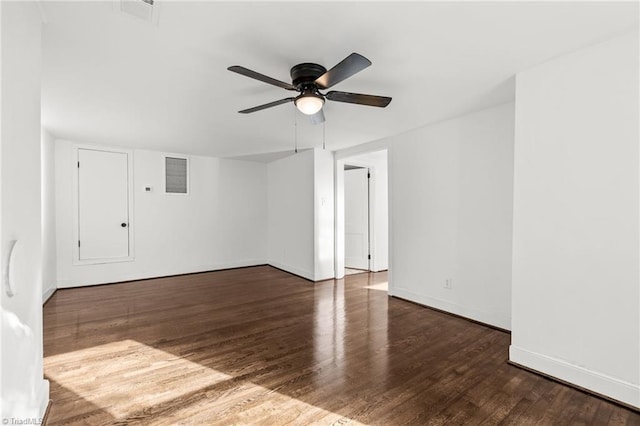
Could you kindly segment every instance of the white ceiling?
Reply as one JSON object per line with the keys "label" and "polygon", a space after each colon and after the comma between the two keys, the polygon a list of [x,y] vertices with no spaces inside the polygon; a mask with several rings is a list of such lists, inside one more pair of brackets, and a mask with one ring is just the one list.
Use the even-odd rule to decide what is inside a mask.
{"label": "white ceiling", "polygon": [[[383,109],[333,102],[325,103],[327,148],[337,149],[364,143],[467,112],[514,99],[514,74],[561,54],[613,37],[638,25],[638,2],[536,2],[370,2],[169,2],[157,0],[159,15],[157,26],[120,12],[116,2],[41,2],[46,21],[44,33],[43,124],[57,137],[78,141],[203,155],[234,156],[292,150],[294,142],[294,106],[285,105],[243,116],[236,111],[290,96],[290,92],[226,71],[229,65],[241,65],[284,81],[289,81],[289,67],[302,62],[317,62],[329,68],[354,51],[371,59],[374,65],[331,89],[394,97],[389,107]],[[298,143],[301,148],[322,144],[322,126],[313,126],[298,112]]]}

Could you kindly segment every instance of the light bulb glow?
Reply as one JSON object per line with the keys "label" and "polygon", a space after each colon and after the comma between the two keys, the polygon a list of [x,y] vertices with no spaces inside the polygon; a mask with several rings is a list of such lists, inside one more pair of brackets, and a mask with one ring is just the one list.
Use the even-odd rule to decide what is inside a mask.
{"label": "light bulb glow", "polygon": [[324,101],[322,97],[314,95],[304,95],[295,99],[295,104],[299,111],[307,115],[312,115],[318,112],[323,107]]}

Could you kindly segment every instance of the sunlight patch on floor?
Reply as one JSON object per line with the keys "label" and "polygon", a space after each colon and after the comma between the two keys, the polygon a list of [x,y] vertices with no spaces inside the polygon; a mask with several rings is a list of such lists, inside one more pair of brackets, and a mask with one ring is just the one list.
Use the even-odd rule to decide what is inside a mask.
{"label": "sunlight patch on floor", "polygon": [[[132,340],[124,340],[67,353],[46,357],[45,362],[46,376],[104,410],[115,417],[119,418],[145,407],[173,399],[183,394],[197,390],[201,387],[229,380],[231,376],[205,367],[181,357],[148,346]],[[154,379],[149,381],[151,374]]]}
{"label": "sunlight patch on floor", "polygon": [[345,275],[349,275],[364,274],[369,273],[369,271],[365,270],[358,269],[348,268],[345,267]]}
{"label": "sunlight patch on floor", "polygon": [[117,419],[122,421],[130,417],[138,420],[145,419],[155,424],[173,424],[177,422],[191,424],[207,424],[214,420],[242,424],[262,419],[264,423],[272,423],[276,418],[278,423],[307,424],[317,422],[324,424],[361,424],[336,413],[331,412],[246,380],[242,380],[203,365],[133,340],[125,340],[51,356],[45,358],[46,376],[58,384]]}
{"label": "sunlight patch on floor", "polygon": [[384,291],[387,292],[388,290],[388,282],[382,282],[378,283],[372,284],[368,286],[365,286],[363,287],[369,289],[374,290]]}

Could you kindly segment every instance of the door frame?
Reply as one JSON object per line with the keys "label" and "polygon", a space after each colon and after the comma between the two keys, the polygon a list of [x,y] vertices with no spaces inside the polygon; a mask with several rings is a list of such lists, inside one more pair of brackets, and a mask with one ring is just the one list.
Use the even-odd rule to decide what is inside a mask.
{"label": "door frame", "polygon": [[[71,172],[73,177],[72,181],[73,201],[73,218],[72,265],[104,264],[109,263],[129,262],[135,260],[135,240],[134,199],[133,194],[134,190],[133,161],[134,150],[86,144],[74,144],[72,151],[71,149],[72,160],[71,162],[72,168]],[[125,257],[105,259],[97,259],[81,260],[78,244],[79,238],[79,175],[77,166],[80,149],[107,152],[127,154],[127,189],[128,201],[129,255]]]}
{"label": "door frame", "polygon": [[335,219],[335,278],[340,279],[345,276],[345,209],[344,176],[344,167],[346,164],[369,169],[370,175],[368,189],[369,194],[368,198],[369,208],[369,252],[370,256],[369,263],[369,271],[372,271],[375,264],[376,245],[374,227],[376,214],[375,209],[375,201],[376,167],[364,162],[353,161],[348,157],[336,159],[335,164],[335,210],[336,214]]}

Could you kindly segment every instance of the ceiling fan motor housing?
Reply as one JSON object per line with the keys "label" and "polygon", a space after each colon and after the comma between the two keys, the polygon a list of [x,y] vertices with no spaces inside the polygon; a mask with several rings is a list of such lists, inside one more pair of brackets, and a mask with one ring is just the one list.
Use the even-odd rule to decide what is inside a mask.
{"label": "ceiling fan motor housing", "polygon": [[326,68],[318,64],[310,63],[302,63],[292,67],[290,73],[292,80],[292,84],[300,91],[309,86],[312,85],[316,88],[315,80],[326,72]]}

